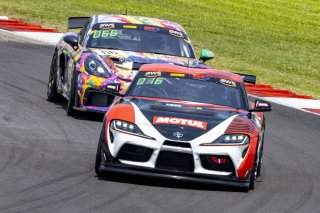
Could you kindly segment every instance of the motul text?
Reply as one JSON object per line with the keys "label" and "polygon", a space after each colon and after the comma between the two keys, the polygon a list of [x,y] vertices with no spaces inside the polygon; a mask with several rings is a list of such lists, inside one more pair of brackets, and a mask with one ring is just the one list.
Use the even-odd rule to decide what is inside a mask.
{"label": "motul text", "polygon": [[207,126],[207,122],[195,120],[179,118],[171,117],[165,117],[155,116],[153,119],[153,124],[167,124],[180,125],[193,127],[198,128],[205,130],[206,130]]}

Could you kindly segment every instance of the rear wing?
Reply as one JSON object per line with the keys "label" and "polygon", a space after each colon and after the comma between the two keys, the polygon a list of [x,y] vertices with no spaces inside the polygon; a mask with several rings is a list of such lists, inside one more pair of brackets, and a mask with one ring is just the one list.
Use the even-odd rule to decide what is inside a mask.
{"label": "rear wing", "polygon": [[77,29],[82,28],[91,17],[69,17],[67,21],[67,30],[69,31],[71,29]]}
{"label": "rear wing", "polygon": [[242,78],[244,83],[247,83],[256,84],[256,76],[252,75],[250,75],[239,73],[234,73],[240,75]]}

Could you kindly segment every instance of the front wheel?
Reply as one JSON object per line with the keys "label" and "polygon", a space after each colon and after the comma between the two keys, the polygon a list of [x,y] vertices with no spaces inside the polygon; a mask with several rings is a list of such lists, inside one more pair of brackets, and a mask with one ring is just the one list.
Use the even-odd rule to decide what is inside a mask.
{"label": "front wheel", "polygon": [[70,88],[69,98],[67,106],[67,115],[70,116],[74,115],[75,114],[75,110],[73,108],[75,105],[75,99],[77,98],[75,98],[77,94],[76,93],[77,90],[76,89],[77,73],[75,70],[73,76],[71,83],[71,90]]}
{"label": "front wheel", "polygon": [[250,177],[250,181],[249,190],[253,190],[255,187],[255,182],[257,178],[258,171],[258,167],[259,163],[258,162],[257,155],[256,153],[254,164],[254,166],[251,173]]}
{"label": "front wheel", "polygon": [[102,152],[101,148],[101,144],[99,141],[96,154],[95,167],[95,173],[99,176],[103,175],[102,174],[102,173],[99,169],[100,166],[102,161],[101,159],[102,155],[101,157]]}
{"label": "front wheel", "polygon": [[51,102],[55,102],[59,100],[61,97],[61,96],[57,91],[57,53],[58,55],[57,50],[55,50],[50,67],[49,74],[49,76],[47,86],[47,100]]}
{"label": "front wheel", "polygon": [[259,156],[258,166],[257,171],[257,177],[260,177],[261,175],[262,161],[263,152],[264,138],[264,134],[263,134],[261,142],[261,148]]}

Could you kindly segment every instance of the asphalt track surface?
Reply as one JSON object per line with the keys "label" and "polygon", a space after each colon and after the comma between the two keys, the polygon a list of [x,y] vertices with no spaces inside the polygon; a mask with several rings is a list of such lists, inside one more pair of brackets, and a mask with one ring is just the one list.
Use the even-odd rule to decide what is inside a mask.
{"label": "asphalt track surface", "polygon": [[100,180],[94,173],[94,159],[101,125],[102,117],[94,114],[83,113],[73,117],[66,116],[66,102],[54,104],[46,101],[46,86],[53,47],[34,44],[16,42],[0,34],[0,212],[144,212],[301,212],[316,213],[320,212],[320,116],[315,115],[276,105],[273,105],[274,110],[267,114],[267,129],[265,137],[264,159],[262,175],[256,185],[256,189],[247,193],[230,188],[201,184],[117,175]]}

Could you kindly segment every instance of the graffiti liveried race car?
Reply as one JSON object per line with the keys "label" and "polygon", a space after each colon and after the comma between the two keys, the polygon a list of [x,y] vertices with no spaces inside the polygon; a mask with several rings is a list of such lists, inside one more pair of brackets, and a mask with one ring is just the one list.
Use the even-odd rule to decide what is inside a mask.
{"label": "graffiti liveried race car", "polygon": [[253,107],[249,105],[242,77],[236,74],[210,69],[201,69],[189,68],[173,65],[150,65],[143,66],[124,96],[115,100],[112,106],[106,114],[104,120],[97,151],[95,169],[97,174],[101,175],[106,172],[121,172],[131,174],[172,178],[235,186],[247,189],[252,189],[256,178],[260,175],[264,139],[265,123],[263,111],[271,111],[270,103],[260,100],[256,100]]}
{"label": "graffiti liveried race car", "polygon": [[[152,18],[120,15],[97,15],[90,18],[69,18],[68,23],[68,29],[82,28],[80,33],[66,33],[62,39],[57,43],[53,57],[49,75],[47,94],[49,101],[56,101],[60,96],[64,96],[68,100],[67,111],[68,115],[72,114],[75,110],[101,112],[105,112],[115,97],[105,92],[108,90],[113,90],[120,83],[122,92],[126,90],[141,65],[152,63],[173,63],[186,66],[190,65],[195,66],[207,66],[204,64],[197,60],[189,38],[184,29],[178,24],[170,21]],[[213,58],[213,53],[204,49],[200,57],[201,62],[208,60]]]}

